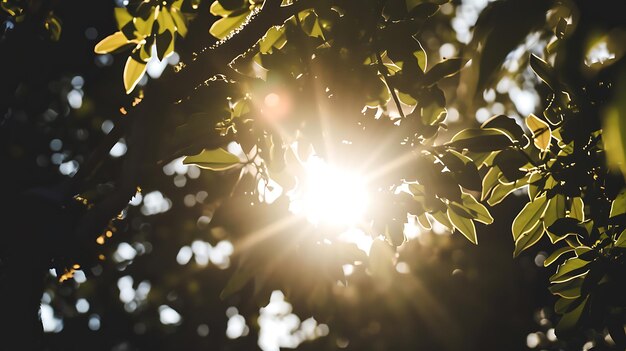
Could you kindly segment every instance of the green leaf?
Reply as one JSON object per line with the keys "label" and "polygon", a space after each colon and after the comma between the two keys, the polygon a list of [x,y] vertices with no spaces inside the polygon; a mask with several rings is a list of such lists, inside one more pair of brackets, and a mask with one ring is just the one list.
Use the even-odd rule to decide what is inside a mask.
{"label": "green leaf", "polygon": [[234,167],[241,163],[237,156],[232,154],[221,148],[212,150],[203,150],[199,155],[189,156],[185,157],[183,164],[194,164],[201,168],[209,169],[215,171],[223,171]]}
{"label": "green leaf", "polygon": [[448,217],[446,213],[447,212],[440,211],[436,211],[430,214],[435,220],[446,227],[450,230],[453,230],[453,226]]}
{"label": "green leaf", "polygon": [[468,60],[463,58],[452,58],[440,62],[435,65],[426,72],[421,82],[424,86],[428,86],[432,85],[436,83],[443,78],[451,76],[457,73],[464,67]]}
{"label": "green leaf", "polygon": [[98,54],[105,54],[110,53],[127,45],[135,43],[128,40],[124,34],[120,30],[108,36],[100,41],[94,48],[94,52]]}
{"label": "green leaf", "polygon": [[567,260],[561,265],[558,268],[556,273],[549,278],[552,283],[564,282],[574,278],[585,274],[588,270],[587,266],[589,262],[583,260],[576,257],[574,257]]}
{"label": "green leaf", "polygon": [[476,166],[471,159],[456,151],[448,148],[439,158],[444,164],[453,174],[453,176],[459,185],[469,190],[481,191],[482,189],[481,177]]}
{"label": "green leaf", "polygon": [[269,29],[265,35],[259,42],[259,49],[260,53],[265,54],[271,52],[272,48],[276,47],[276,48],[280,49],[286,42],[286,37],[284,32],[284,27],[274,26]]}
{"label": "green leaf", "polygon": [[585,220],[584,213],[584,203],[582,198],[580,197],[576,197],[572,198],[572,203],[570,208],[569,217],[574,218],[582,222]]}
{"label": "green leaf", "polygon": [[123,78],[125,90],[127,94],[130,94],[134,89],[139,81],[145,73],[147,68],[146,63],[137,61],[131,57],[128,57],[124,70],[123,74]]}
{"label": "green leaf", "polygon": [[557,260],[564,254],[574,251],[574,248],[567,246],[560,248],[556,250],[545,259],[544,263],[544,267],[547,267],[553,263]]}
{"label": "green leaf", "polygon": [[526,204],[516,217],[512,225],[512,232],[515,242],[524,234],[528,232],[535,227],[540,220],[546,208],[546,196],[542,196],[537,198],[533,201]]}
{"label": "green leaf", "polygon": [[550,292],[555,295],[568,299],[574,299],[581,296],[581,287],[584,280],[583,278],[575,278],[568,281],[560,283],[554,284],[549,287]]}
{"label": "green leaf", "polygon": [[511,193],[516,190],[519,186],[516,185],[516,182],[507,183],[503,183],[499,182],[493,189],[491,195],[487,201],[487,202],[491,207],[499,203]]}
{"label": "green leaf", "polygon": [[533,138],[534,144],[537,148],[544,152],[550,147],[551,137],[551,130],[548,124],[533,114],[531,114],[525,119],[526,124],[533,134]]}
{"label": "green leaf", "polygon": [[568,24],[566,19],[564,18],[560,18],[555,29],[555,34],[558,39],[563,39],[565,36]]}
{"label": "green leaf", "polygon": [[426,230],[431,230],[432,228],[431,224],[427,216],[426,217],[426,213],[422,213],[421,215],[417,216],[417,220],[420,226]]}
{"label": "green leaf", "polygon": [[242,8],[249,1],[245,0],[217,0],[222,7],[226,10],[229,11],[233,11]]}
{"label": "green leaf", "polygon": [[567,313],[565,313],[557,325],[556,328],[557,333],[561,333],[564,332],[569,331],[575,328],[584,310],[587,303],[588,297],[584,297],[586,298],[580,302],[576,308]]}
{"label": "green leaf", "polygon": [[236,16],[231,17],[227,17],[220,19],[213,23],[209,30],[210,34],[219,39],[223,39],[236,29],[240,27],[246,20],[251,11],[247,11],[243,13]]}
{"label": "green leaf", "polygon": [[622,189],[622,190],[613,201],[611,205],[610,216],[610,218],[612,218],[622,214],[626,213],[626,189]]}
{"label": "green leaf", "polygon": [[491,128],[471,128],[460,131],[445,145],[457,148],[467,149],[474,152],[483,152],[500,150],[513,145],[513,141],[503,132],[497,129]]}
{"label": "green leaf", "polygon": [[471,242],[474,244],[478,244],[475,226],[472,220],[461,216],[449,207],[447,213],[449,219],[453,226]]}
{"label": "green leaf", "polygon": [[571,299],[567,299],[560,297],[559,297],[556,302],[554,307],[554,311],[559,314],[564,314],[573,309],[577,306],[577,300]]}
{"label": "green leaf", "polygon": [[482,187],[481,200],[484,201],[491,192],[492,189],[499,184],[500,184],[498,180],[502,175],[500,169],[496,166],[489,169],[482,181]]}
{"label": "green leaf", "polygon": [[550,226],[555,223],[558,219],[566,217],[565,216],[566,205],[565,200],[565,195],[561,194],[556,194],[555,196],[548,200],[548,204],[545,211],[544,216],[544,220],[546,228]]}
{"label": "green leaf", "polygon": [[219,3],[219,1],[214,1],[211,5],[209,10],[212,15],[222,17],[226,17],[233,11],[227,10]]}
{"label": "green leaf", "polygon": [[519,141],[521,142],[524,138],[524,132],[522,128],[516,121],[514,118],[503,115],[497,115],[490,118],[481,125],[481,128],[494,128],[499,130],[505,133],[513,140]]}
{"label": "green leaf", "polygon": [[614,246],[624,248],[626,248],[626,230],[623,230],[617,239],[614,244]]}
{"label": "green leaf", "polygon": [[493,223],[494,219],[493,218],[486,207],[477,201],[473,195],[463,192],[462,195],[463,206],[473,215],[473,219],[477,221],[485,224],[489,224]]}
{"label": "green leaf", "polygon": [[558,86],[558,82],[553,71],[553,68],[550,66],[543,60],[534,54],[531,54],[530,59],[530,65],[532,69],[539,77],[543,81],[554,91]]}
{"label": "green leaf", "polygon": [[515,242],[515,247],[513,255],[516,257],[523,251],[532,246],[539,241],[542,237],[544,233],[544,228],[541,222],[537,221],[534,228],[529,231],[519,236]]}

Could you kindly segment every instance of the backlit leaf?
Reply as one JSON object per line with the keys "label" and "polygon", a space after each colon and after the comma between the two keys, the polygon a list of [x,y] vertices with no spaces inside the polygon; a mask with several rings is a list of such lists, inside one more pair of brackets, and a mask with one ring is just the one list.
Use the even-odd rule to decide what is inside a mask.
{"label": "backlit leaf", "polygon": [[574,257],[567,260],[561,265],[558,267],[557,272],[550,277],[550,281],[554,283],[563,282],[582,275],[588,271],[587,264],[590,263],[575,257]]}
{"label": "backlit leaf", "polygon": [[610,216],[611,218],[626,213],[626,190],[622,190],[613,201],[611,205]]}
{"label": "backlit leaf", "polygon": [[133,91],[139,81],[146,72],[147,67],[146,63],[140,62],[136,60],[131,57],[128,57],[124,70],[123,74],[124,86],[127,94]]}
{"label": "backlit leaf", "polygon": [[105,54],[110,53],[126,45],[133,44],[133,42],[128,40],[124,34],[120,31],[119,31],[106,37],[99,42],[94,48],[94,52],[98,54]]}
{"label": "backlit leaf", "polygon": [[184,159],[183,164],[193,164],[199,167],[216,171],[226,170],[237,166],[240,162],[239,158],[235,155],[232,154],[221,148],[211,150],[203,150],[200,154],[192,156],[188,156]]}
{"label": "backlit leaf", "polygon": [[569,217],[571,217],[577,219],[581,222],[585,221],[584,212],[584,203],[582,198],[580,197],[573,197],[569,215]]}
{"label": "backlit leaf", "polygon": [[474,220],[485,224],[489,224],[493,223],[494,219],[493,218],[486,207],[477,201],[473,195],[463,192],[462,195],[463,206],[472,213]]}
{"label": "backlit leaf", "polygon": [[544,221],[547,228],[554,223],[558,219],[565,217],[566,204],[565,203],[565,196],[561,194],[556,194],[555,196],[548,200],[548,204],[545,211],[544,216]]}
{"label": "backlit leaf", "polygon": [[560,258],[563,254],[574,251],[574,248],[567,246],[560,248],[551,253],[544,261],[544,267],[546,267],[550,265]]}
{"label": "backlit leaf", "polygon": [[549,148],[551,139],[551,131],[549,125],[545,122],[533,114],[530,114],[526,119],[526,124],[533,134],[533,140],[536,147],[543,151],[545,151]]}
{"label": "backlit leaf", "polygon": [[454,211],[449,208],[447,212],[448,217],[453,226],[471,242],[474,244],[478,244],[475,226],[472,220],[468,218],[465,218],[461,216]]}
{"label": "backlit leaf", "polygon": [[515,243],[515,247],[513,255],[516,257],[523,251],[532,246],[540,240],[544,233],[544,228],[541,222],[537,221],[534,228],[518,237]]}
{"label": "backlit leaf", "polygon": [[513,222],[512,229],[513,238],[517,241],[520,236],[528,232],[535,227],[537,223],[542,217],[547,204],[546,196],[542,196],[537,198],[533,201],[526,204],[524,208],[519,213]]}
{"label": "backlit leaf", "polygon": [[233,17],[227,17],[220,19],[213,23],[209,30],[210,34],[219,39],[223,39],[226,37],[232,32],[243,24],[247,18],[250,12],[249,11]]}

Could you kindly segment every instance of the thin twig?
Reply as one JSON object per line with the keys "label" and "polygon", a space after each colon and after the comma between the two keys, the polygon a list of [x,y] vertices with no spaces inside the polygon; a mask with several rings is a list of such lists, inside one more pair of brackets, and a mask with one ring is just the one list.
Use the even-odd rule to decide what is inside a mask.
{"label": "thin twig", "polygon": [[402,109],[401,103],[397,95],[393,86],[389,81],[389,72],[387,68],[384,64],[379,50],[376,50],[377,63],[379,67],[379,71],[383,77],[386,83],[389,88],[391,94],[400,115],[403,119],[406,118]]}

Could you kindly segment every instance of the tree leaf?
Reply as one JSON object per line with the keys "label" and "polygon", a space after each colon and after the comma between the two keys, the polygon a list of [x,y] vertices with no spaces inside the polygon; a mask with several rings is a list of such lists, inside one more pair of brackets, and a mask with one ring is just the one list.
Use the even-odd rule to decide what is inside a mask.
{"label": "tree leaf", "polygon": [[545,211],[544,216],[544,220],[546,228],[550,226],[554,223],[559,219],[565,217],[566,206],[565,199],[565,195],[561,194],[556,194],[555,196],[548,200],[548,204]]}
{"label": "tree leaf", "polygon": [[447,215],[449,219],[453,226],[471,242],[474,244],[478,244],[475,226],[472,220],[461,216],[454,211],[448,208]]}
{"label": "tree leaf", "polygon": [[271,52],[272,48],[275,47],[279,49],[286,43],[286,38],[285,34],[284,27],[274,26],[268,30],[263,38],[259,42],[259,49],[260,53],[265,54]]}
{"label": "tree leaf", "polygon": [[512,226],[512,232],[514,240],[517,242],[519,237],[533,229],[541,219],[545,210],[547,204],[545,195],[537,198],[533,201],[527,203],[523,209],[519,213],[514,220]]}
{"label": "tree leaf", "polygon": [[473,195],[463,192],[462,194],[463,206],[472,213],[474,220],[488,225],[489,224],[493,223],[494,219],[493,218],[486,207],[477,201]]}
{"label": "tree leaf", "polygon": [[580,197],[576,197],[572,198],[572,203],[570,208],[569,217],[574,218],[582,222],[585,220],[584,211],[584,203],[582,198]]}
{"label": "tree leaf", "polygon": [[554,91],[558,88],[558,82],[553,71],[553,68],[549,65],[543,60],[534,54],[530,54],[530,65],[532,69],[539,77],[543,81]]}
{"label": "tree leaf", "polygon": [[549,287],[550,292],[554,295],[569,299],[574,299],[581,296],[581,287],[584,280],[583,278],[575,278],[568,281],[560,283],[554,284]]}
{"label": "tree leaf", "polygon": [[482,181],[482,187],[481,200],[484,201],[491,192],[492,189],[499,184],[500,184],[498,180],[502,175],[500,169],[496,166],[490,168],[484,177]]}
{"label": "tree leaf", "polygon": [[544,260],[544,267],[547,267],[553,263],[564,254],[574,251],[574,248],[567,246],[560,248],[556,250],[551,254]]}
{"label": "tree leaf", "polygon": [[99,42],[94,48],[94,52],[98,54],[105,54],[110,53],[120,48],[130,44],[133,44],[134,42],[128,40],[124,34],[120,31],[119,31],[106,37]]}
{"label": "tree leaf", "polygon": [[500,150],[513,145],[512,140],[503,132],[497,129],[491,128],[486,128],[482,129],[476,128],[469,128],[459,132],[445,145],[477,152],[483,152]]}
{"label": "tree leaf", "polygon": [[247,11],[239,15],[231,17],[227,17],[220,19],[213,23],[209,30],[210,34],[219,39],[223,39],[229,35],[233,31],[239,27],[245,22],[247,18],[251,11]]}
{"label": "tree leaf", "polygon": [[623,231],[622,231],[618,238],[616,240],[614,244],[614,246],[624,248],[626,248],[626,230],[625,230]]}
{"label": "tree leaf", "polygon": [[141,78],[142,78],[146,71],[147,67],[146,63],[138,61],[131,57],[128,57],[124,70],[123,74],[124,86],[127,94],[130,94],[134,89]]}
{"label": "tree leaf", "polygon": [[468,60],[463,58],[451,58],[440,62],[435,65],[426,72],[421,82],[424,86],[428,86],[432,85],[436,83],[440,80],[445,77],[451,76],[457,73],[464,67]]}
{"label": "tree leaf", "polygon": [[431,230],[432,228],[432,226],[428,218],[425,213],[420,214],[422,215],[417,216],[417,220],[420,226],[426,230]]}
{"label": "tree leaf", "polygon": [[623,189],[617,196],[613,201],[611,205],[610,216],[610,218],[612,218],[620,215],[626,213],[626,189]]}
{"label": "tree leaf", "polygon": [[554,283],[563,282],[585,274],[588,270],[587,266],[589,262],[587,262],[576,257],[574,257],[567,260],[561,265],[558,267],[557,272],[550,277],[550,281]]}
{"label": "tree leaf", "polygon": [[524,132],[522,128],[516,121],[514,118],[503,115],[497,115],[490,118],[481,125],[481,128],[494,128],[499,130],[505,133],[513,140],[521,142],[524,138]]}
{"label": "tree leaf", "polygon": [[132,21],[133,17],[128,11],[125,7],[116,7],[114,10],[114,16],[118,25],[118,29],[123,27],[131,21]]}
{"label": "tree leaf", "polygon": [[507,197],[511,193],[517,189],[518,187],[515,182],[508,183],[504,183],[498,182],[498,184],[494,187],[490,197],[487,202],[491,207],[499,203]]}
{"label": "tree leaf", "polygon": [[532,246],[539,241],[542,237],[544,233],[544,228],[541,222],[537,221],[534,228],[529,231],[519,236],[515,242],[515,247],[514,251],[513,256],[516,257],[523,251]]}
{"label": "tree leaf", "polygon": [[446,212],[440,211],[436,211],[430,214],[436,221],[448,228],[448,229],[452,231],[453,229],[454,228],[447,215]]}
{"label": "tree leaf", "polygon": [[564,18],[560,18],[555,29],[555,34],[558,39],[563,39],[565,36],[568,24],[567,20]]}
{"label": "tree leaf", "polygon": [[565,332],[574,329],[578,322],[584,310],[587,303],[588,297],[584,297],[586,298],[580,302],[577,307],[569,312],[565,313],[558,323],[556,327],[557,333]]}
{"label": "tree leaf", "polygon": [[549,148],[551,140],[551,130],[548,124],[533,114],[531,114],[525,119],[526,124],[533,134],[533,139],[535,146],[539,149],[545,152]]}
{"label": "tree leaf", "polygon": [[188,156],[183,160],[183,164],[194,164],[201,168],[209,169],[215,171],[223,171],[234,167],[241,163],[236,155],[232,154],[221,148],[211,150],[203,150],[200,154],[192,156]]}

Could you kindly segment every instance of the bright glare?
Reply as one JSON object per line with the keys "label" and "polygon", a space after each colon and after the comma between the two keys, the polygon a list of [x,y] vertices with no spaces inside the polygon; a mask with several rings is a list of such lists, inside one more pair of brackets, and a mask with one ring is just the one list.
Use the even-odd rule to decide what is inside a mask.
{"label": "bright glare", "polygon": [[365,183],[362,177],[355,173],[332,167],[319,157],[311,156],[304,165],[307,172],[307,181],[300,193],[292,199],[291,208],[293,212],[305,215],[309,221],[315,224],[356,225],[362,218],[368,205],[368,198],[365,188]]}

